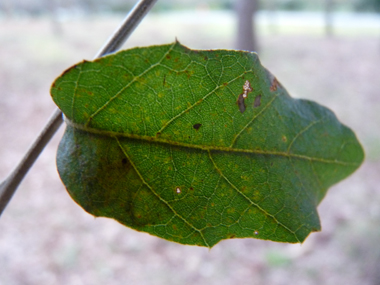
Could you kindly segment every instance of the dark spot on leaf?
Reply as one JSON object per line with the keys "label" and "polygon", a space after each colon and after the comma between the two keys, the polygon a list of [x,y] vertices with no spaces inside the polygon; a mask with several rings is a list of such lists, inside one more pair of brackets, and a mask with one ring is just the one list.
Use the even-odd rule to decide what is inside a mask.
{"label": "dark spot on leaf", "polygon": [[256,96],[256,97],[254,101],[254,106],[255,108],[260,106],[261,104],[261,95],[260,95]]}
{"label": "dark spot on leaf", "polygon": [[125,158],[122,159],[122,164],[124,165],[128,163],[128,160]]}
{"label": "dark spot on leaf", "polygon": [[246,108],[244,101],[245,97],[244,99],[243,94],[240,94],[237,101],[237,104],[241,113],[245,113],[243,112],[247,109]]}
{"label": "dark spot on leaf", "polygon": [[179,60],[179,58],[175,58],[175,60],[173,60],[177,63]]}
{"label": "dark spot on leaf", "polygon": [[165,85],[166,81],[166,75],[164,75],[163,82],[163,87]]}
{"label": "dark spot on leaf", "polygon": [[193,125],[193,127],[195,130],[199,130],[199,128],[203,125],[201,123],[197,123]]}
{"label": "dark spot on leaf", "polygon": [[188,188],[192,191],[194,190],[193,187]]}
{"label": "dark spot on leaf", "polygon": [[167,59],[171,59],[171,56],[169,55],[166,56]]}
{"label": "dark spot on leaf", "polygon": [[161,132],[157,132],[156,135],[156,137],[159,137],[161,134]]}
{"label": "dark spot on leaf", "polygon": [[231,239],[232,239],[236,237],[237,236],[233,234],[228,237]]}

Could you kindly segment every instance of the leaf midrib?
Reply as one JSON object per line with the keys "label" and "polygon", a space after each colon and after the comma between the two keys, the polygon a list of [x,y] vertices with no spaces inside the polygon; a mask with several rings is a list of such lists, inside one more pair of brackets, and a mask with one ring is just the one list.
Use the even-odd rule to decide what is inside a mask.
{"label": "leaf midrib", "polygon": [[306,160],[316,162],[320,162],[328,164],[333,164],[347,166],[357,166],[361,164],[359,163],[336,160],[338,159],[333,160],[316,157],[312,157],[305,155],[287,152],[265,150],[253,149],[244,149],[222,146],[214,146],[194,144],[169,140],[157,137],[134,134],[116,132],[112,131],[96,129],[94,128],[88,127],[82,124],[77,124],[65,117],[65,122],[70,126],[78,130],[86,132],[97,135],[109,137],[114,138],[127,138],[132,139],[139,140],[151,143],[158,143],[165,144],[178,147],[183,147],[193,149],[197,149],[207,151],[215,151],[226,152],[241,153],[263,155],[271,155]]}

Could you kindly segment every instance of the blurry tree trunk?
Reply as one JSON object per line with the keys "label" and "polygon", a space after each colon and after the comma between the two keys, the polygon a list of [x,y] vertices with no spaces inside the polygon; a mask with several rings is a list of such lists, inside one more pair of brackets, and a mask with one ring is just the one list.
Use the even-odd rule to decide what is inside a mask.
{"label": "blurry tree trunk", "polygon": [[333,36],[333,12],[334,0],[325,0],[325,32],[326,36],[331,37]]}
{"label": "blurry tree trunk", "polygon": [[257,0],[236,0],[235,5],[236,12],[237,18],[237,31],[236,48],[242,50],[257,51],[257,42],[255,30],[255,23],[254,19],[255,13],[257,9]]}

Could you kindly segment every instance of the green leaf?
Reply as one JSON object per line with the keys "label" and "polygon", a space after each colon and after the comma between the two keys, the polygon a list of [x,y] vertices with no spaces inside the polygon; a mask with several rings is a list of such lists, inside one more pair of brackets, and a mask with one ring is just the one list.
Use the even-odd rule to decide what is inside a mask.
{"label": "green leaf", "polygon": [[73,199],[88,212],[95,216],[110,217],[129,227],[179,243],[211,247],[222,239],[251,237],[291,243],[303,242],[310,232],[321,230],[316,208],[330,186],[351,174],[363,161],[364,153],[353,132],[339,122],[331,111],[313,102],[291,98],[275,77],[262,67],[256,53],[226,50],[202,51],[190,50],[177,42],[170,45],[155,46],[126,50],[91,62],[85,61],[70,68],[54,82],[51,91],[53,99],[65,115],[67,127],[58,150],[57,159],[58,170],[62,180]]}

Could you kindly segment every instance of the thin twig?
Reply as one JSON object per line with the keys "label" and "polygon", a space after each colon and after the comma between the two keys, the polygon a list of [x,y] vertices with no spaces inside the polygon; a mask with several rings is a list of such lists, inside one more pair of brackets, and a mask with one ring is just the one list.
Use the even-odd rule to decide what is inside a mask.
{"label": "thin twig", "polygon": [[[1,215],[21,182],[47,144],[63,122],[62,117],[62,112],[57,108],[46,125],[38,136],[16,168],[0,185],[0,215]],[[107,54],[112,53],[118,50],[138,25],[147,13],[153,6],[157,0],[140,0],[127,16],[115,32],[108,40],[98,53],[95,58],[98,58]]]}

